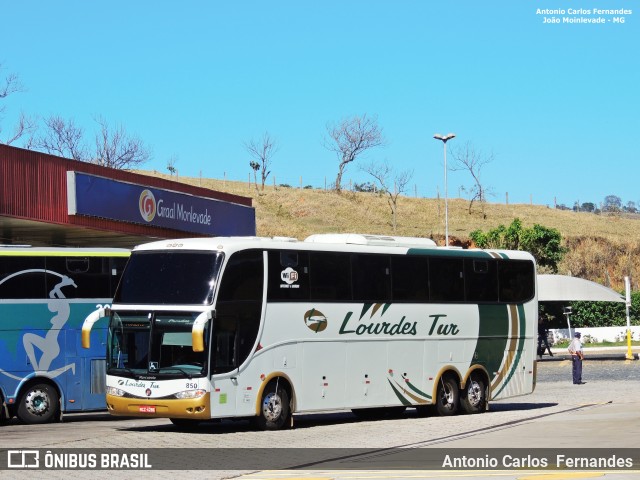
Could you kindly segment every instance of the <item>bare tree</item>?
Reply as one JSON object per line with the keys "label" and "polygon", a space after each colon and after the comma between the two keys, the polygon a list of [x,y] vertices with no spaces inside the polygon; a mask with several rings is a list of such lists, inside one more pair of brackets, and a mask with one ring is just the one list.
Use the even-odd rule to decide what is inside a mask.
{"label": "bare tree", "polygon": [[257,173],[260,169],[260,163],[257,162],[253,160],[251,161],[250,162],[250,166],[254,173],[254,182],[256,190],[257,192],[258,190],[257,177]]}
{"label": "bare tree", "polygon": [[366,114],[361,116],[356,116],[342,120],[339,124],[328,124],[326,128],[329,137],[325,140],[325,147],[336,153],[339,163],[338,173],[336,179],[335,188],[337,192],[341,192],[341,183],[343,174],[347,165],[355,160],[360,154],[369,149],[379,146],[384,145],[385,141],[382,134],[382,131],[377,122],[377,117],[368,117]]}
{"label": "bare tree", "polygon": [[[245,148],[254,159],[250,162],[250,166],[254,171],[254,180],[255,182],[257,170],[260,170],[261,178],[261,189],[264,190],[266,180],[271,172],[270,167],[273,155],[277,152],[278,148],[277,143],[269,134],[268,132],[265,132],[261,139],[253,140],[244,143]],[[256,182],[256,190],[257,188],[257,180]]]}
{"label": "bare tree", "polygon": [[4,143],[10,145],[27,134],[27,138],[24,144],[24,148],[33,148],[35,140],[34,135],[37,129],[37,121],[35,117],[30,117],[23,113],[21,113],[17,123],[15,124],[13,132],[10,137],[7,138]]}
{"label": "bare tree", "polygon": [[81,127],[77,126],[73,119],[66,121],[58,116],[52,116],[44,120],[45,132],[42,136],[36,139],[34,143],[35,147],[48,153],[81,161],[87,161],[88,157],[86,147],[82,144],[84,132]]}
{"label": "bare tree", "polygon": [[[31,146],[33,139],[33,134],[37,127],[37,121],[33,118],[21,113],[18,121],[14,127],[13,131],[10,136],[5,139],[2,143],[9,145],[26,135],[30,135],[27,141],[27,146]],[[3,100],[15,93],[23,92],[24,88],[20,80],[18,75],[10,72],[0,84],[0,100]],[[4,114],[6,107],[4,104],[0,104],[0,117]],[[2,70],[2,64],[0,64],[0,70]],[[3,130],[0,125],[0,132]]]}
{"label": "bare tree", "polygon": [[485,215],[484,206],[487,196],[490,192],[481,181],[481,173],[484,166],[494,160],[494,154],[485,154],[475,148],[471,142],[467,142],[460,147],[455,147],[451,149],[451,155],[454,161],[451,170],[456,171],[468,171],[471,175],[473,179],[473,186],[466,190],[470,193],[469,214],[471,214],[473,202],[477,201],[481,204],[483,216]]}
{"label": "bare tree", "polygon": [[175,154],[171,156],[167,162],[167,167],[166,167],[172,177],[175,173],[177,177],[178,170],[175,165],[176,165],[178,158],[179,157]]}
{"label": "bare tree", "polygon": [[363,167],[364,171],[373,177],[380,186],[380,192],[385,195],[392,214],[392,227],[395,235],[397,228],[397,217],[398,197],[404,192],[410,181],[413,175],[413,171],[403,171],[396,175],[387,162],[381,163],[382,164],[373,162],[367,166]]}
{"label": "bare tree", "polygon": [[[5,78],[2,84],[0,84],[0,99],[3,99],[11,95],[11,94],[24,91],[24,88],[17,74],[13,73],[9,73]],[[4,112],[4,107],[0,107],[0,112]],[[0,69],[2,69],[2,64],[0,64]]]}
{"label": "bare tree", "polygon": [[96,136],[96,155],[93,162],[103,166],[119,169],[130,169],[140,165],[149,160],[151,156],[150,152],[140,139],[135,136],[129,136],[121,125],[112,129],[104,118],[99,117],[95,120],[100,126],[100,131]]}

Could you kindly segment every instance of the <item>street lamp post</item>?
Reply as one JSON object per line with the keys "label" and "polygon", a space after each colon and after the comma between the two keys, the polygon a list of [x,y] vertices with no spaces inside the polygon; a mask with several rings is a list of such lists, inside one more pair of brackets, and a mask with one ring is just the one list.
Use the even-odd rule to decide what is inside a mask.
{"label": "street lamp post", "polygon": [[449,244],[448,223],[448,199],[447,176],[447,154],[446,144],[448,140],[454,139],[456,134],[450,133],[445,136],[439,134],[435,134],[434,138],[443,142],[444,148],[444,174],[445,196],[445,244],[448,248]]}

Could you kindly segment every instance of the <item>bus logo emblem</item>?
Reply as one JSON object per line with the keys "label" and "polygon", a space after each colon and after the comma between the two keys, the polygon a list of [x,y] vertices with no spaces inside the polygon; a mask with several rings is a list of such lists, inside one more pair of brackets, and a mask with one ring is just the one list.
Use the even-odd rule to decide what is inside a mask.
{"label": "bus logo emblem", "polygon": [[139,201],[139,210],[142,217],[145,221],[150,222],[153,220],[156,214],[156,202],[155,198],[153,194],[150,190],[146,189],[140,194]]}
{"label": "bus logo emblem", "polygon": [[297,271],[290,267],[287,267],[286,269],[281,272],[281,280],[289,285],[290,285],[298,281],[299,277]]}
{"label": "bus logo emblem", "polygon": [[315,332],[321,332],[325,330],[328,322],[327,319],[323,313],[315,309],[311,309],[304,314],[304,320],[307,327],[311,330]]}

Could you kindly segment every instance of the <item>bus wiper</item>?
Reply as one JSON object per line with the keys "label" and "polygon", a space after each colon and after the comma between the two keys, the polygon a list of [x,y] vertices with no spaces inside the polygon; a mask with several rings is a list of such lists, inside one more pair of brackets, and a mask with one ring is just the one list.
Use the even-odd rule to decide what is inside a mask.
{"label": "bus wiper", "polygon": [[135,371],[127,367],[120,367],[116,369],[118,370],[122,370],[129,374],[136,380],[138,380],[138,376],[139,374],[135,372]]}
{"label": "bus wiper", "polygon": [[170,366],[172,367],[166,367],[162,369],[165,374],[167,370],[177,370],[186,376],[190,381],[193,377],[193,374],[184,369],[180,367],[174,366]]}

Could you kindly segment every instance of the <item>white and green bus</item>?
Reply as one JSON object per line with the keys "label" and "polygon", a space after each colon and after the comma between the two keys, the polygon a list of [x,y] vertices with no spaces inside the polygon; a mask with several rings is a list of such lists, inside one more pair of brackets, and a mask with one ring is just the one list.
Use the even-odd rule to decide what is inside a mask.
{"label": "white and green bus", "polygon": [[531,393],[535,386],[535,366],[537,315],[536,279],[534,258],[526,252],[443,248],[426,239],[347,234],[312,235],[304,241],[286,238],[208,238],[159,241],[134,248],[110,309],[100,309],[86,319],[83,329],[86,339],[94,321],[109,315],[107,358],[107,408],[113,415],[169,418],[177,425],[190,425],[206,419],[253,417],[260,428],[275,429],[293,425],[292,414],[348,410],[364,417],[387,416],[411,408],[424,409],[431,405],[442,415],[483,412],[490,400]]}

